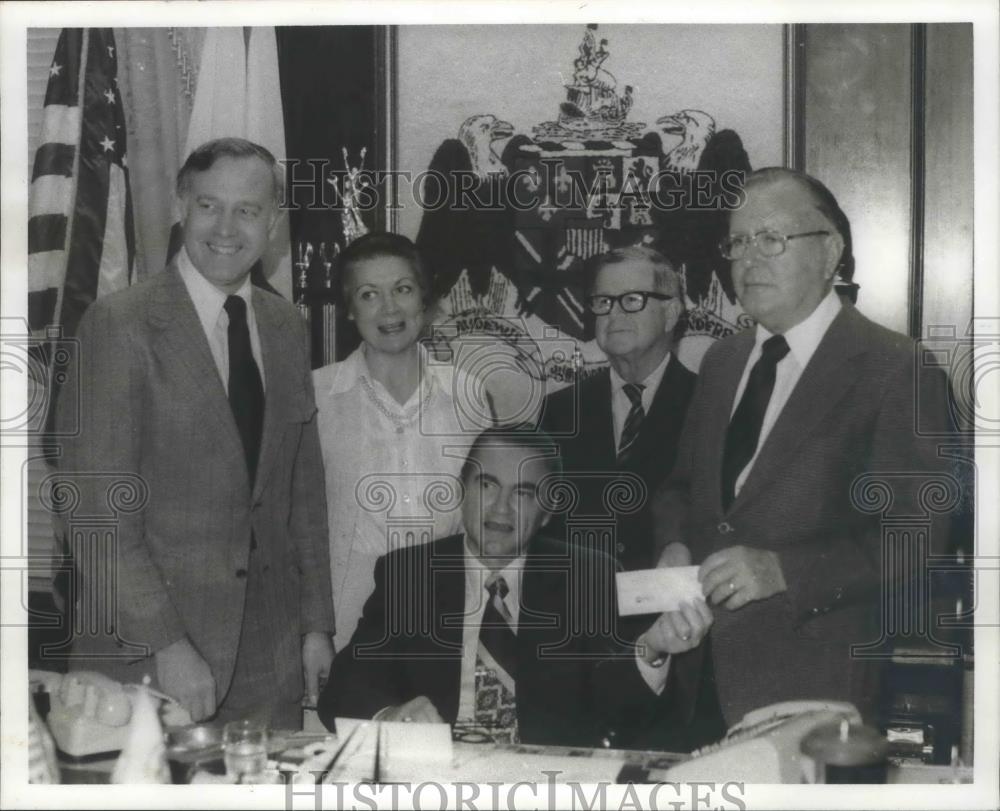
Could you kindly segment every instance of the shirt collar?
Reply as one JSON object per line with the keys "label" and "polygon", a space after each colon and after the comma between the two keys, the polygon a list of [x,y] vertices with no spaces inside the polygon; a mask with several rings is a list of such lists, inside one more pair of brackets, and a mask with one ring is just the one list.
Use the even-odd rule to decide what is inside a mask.
{"label": "shirt collar", "polygon": [[486,600],[482,593],[488,580],[494,575],[504,578],[508,589],[504,602],[511,617],[513,630],[518,627],[521,606],[520,599],[521,574],[527,559],[523,555],[511,561],[508,565],[494,573],[479,560],[468,547],[467,537],[463,535],[463,546],[465,562],[466,601],[470,607],[480,606],[485,610]]}
{"label": "shirt collar", "polygon": [[[329,394],[344,394],[358,385],[362,376],[372,380],[367,364],[364,351],[363,343],[341,363],[338,371],[331,383]],[[427,363],[427,351],[422,343],[418,343],[418,353],[422,370],[421,379],[429,381],[433,385],[440,385],[441,365]],[[450,386],[443,390],[450,391]]]}
{"label": "shirt collar", "polygon": [[[207,280],[195,267],[186,252],[186,248],[182,247],[176,257],[176,266],[194,304],[200,322],[207,334],[213,332],[217,325],[227,297],[226,293]],[[247,305],[248,311],[252,313],[252,291],[249,274],[243,284],[235,294],[243,298]]]}
{"label": "shirt collar", "polygon": [[[835,289],[831,289],[819,304],[807,318],[783,333],[789,347],[790,353],[802,369],[807,365],[826,332],[839,313],[842,306],[840,298]],[[774,334],[758,323],[756,329],[755,352],[759,351],[763,343]]]}
{"label": "shirt collar", "polygon": [[[641,383],[644,388],[643,392],[655,393],[665,373],[666,368],[671,358],[672,353],[668,351],[661,362]],[[619,392],[627,382],[616,371],[613,366],[609,365],[612,389],[613,392]]]}

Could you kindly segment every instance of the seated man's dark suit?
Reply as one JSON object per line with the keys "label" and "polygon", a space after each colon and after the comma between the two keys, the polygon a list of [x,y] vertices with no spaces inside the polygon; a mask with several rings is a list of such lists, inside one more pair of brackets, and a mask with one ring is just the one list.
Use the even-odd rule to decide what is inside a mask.
{"label": "seated man's dark suit", "polygon": [[646,495],[638,509],[631,505],[617,515],[615,546],[605,551],[616,559],[622,569],[630,571],[654,566],[653,539],[649,502],[652,495],[669,474],[673,466],[684,420],[695,386],[696,377],[672,353],[648,413],[644,418],[637,438],[621,462],[617,459],[612,407],[611,375],[607,368],[576,385],[571,385],[548,396],[543,407],[541,425],[559,444],[567,480],[579,487],[580,499],[570,516],[558,515],[549,531],[553,534],[561,533],[567,517],[607,515],[605,488],[621,472],[633,474],[645,483]]}
{"label": "seated man's dark suit", "polygon": [[[658,701],[639,676],[631,650],[617,648],[612,634],[614,587],[610,560],[547,538],[535,537],[527,557],[521,583],[521,606],[517,632],[516,710],[521,741],[527,743],[598,747],[605,737],[623,746],[622,734],[657,719]],[[455,723],[460,701],[466,573],[463,534],[396,551],[380,558],[375,569],[375,588],[349,646],[337,653],[327,686],[319,699],[319,716],[330,729],[336,716],[369,718],[388,706],[398,705],[422,695],[430,699],[445,722]]]}

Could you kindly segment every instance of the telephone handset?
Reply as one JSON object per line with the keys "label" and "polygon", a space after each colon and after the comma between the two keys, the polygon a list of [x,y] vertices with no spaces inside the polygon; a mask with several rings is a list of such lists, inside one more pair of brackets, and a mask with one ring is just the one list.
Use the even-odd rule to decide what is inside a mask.
{"label": "telephone handset", "polygon": [[770,705],[748,712],[743,719],[727,732],[724,741],[730,742],[750,736],[762,734],[771,728],[795,717],[823,711],[838,711],[843,713],[850,723],[861,723],[861,716],[851,703],[814,700],[793,700]]}
{"label": "telephone handset", "polygon": [[[80,757],[118,751],[123,747],[132,711],[132,699],[139,685],[123,685],[100,673],[88,671],[79,671],[62,674],[39,670],[29,670],[29,682],[32,692],[45,692],[49,694],[50,708],[46,722],[59,749],[69,756]],[[190,714],[171,698],[155,690],[149,689],[150,696],[161,699],[160,717],[164,726],[179,726],[191,724]]]}
{"label": "telephone handset", "polygon": [[858,711],[852,704],[845,702],[810,700],[799,700],[773,704],[747,713],[742,720],[731,728],[723,739],[692,753],[691,758],[668,769],[663,779],[670,781],[733,781],[751,783],[799,783],[808,772],[800,748],[801,740],[814,728],[846,719],[851,725],[863,722]]}

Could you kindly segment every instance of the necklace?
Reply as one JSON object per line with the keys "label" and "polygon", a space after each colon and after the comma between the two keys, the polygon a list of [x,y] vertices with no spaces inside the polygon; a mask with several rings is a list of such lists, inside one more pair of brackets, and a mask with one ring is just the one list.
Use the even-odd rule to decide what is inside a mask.
{"label": "necklace", "polygon": [[424,391],[417,403],[408,409],[401,415],[388,407],[368,379],[367,375],[362,375],[360,379],[367,395],[370,400],[377,409],[381,413],[396,426],[394,431],[398,434],[403,434],[406,427],[413,424],[420,412],[430,401],[433,391],[433,387],[429,385],[423,387]]}

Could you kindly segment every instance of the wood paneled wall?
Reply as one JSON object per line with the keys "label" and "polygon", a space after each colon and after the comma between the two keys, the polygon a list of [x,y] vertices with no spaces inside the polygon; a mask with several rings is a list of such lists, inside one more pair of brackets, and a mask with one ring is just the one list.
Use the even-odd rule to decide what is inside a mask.
{"label": "wood paneled wall", "polygon": [[960,24],[817,24],[798,27],[803,52],[796,78],[801,84],[802,168],[827,183],[851,219],[857,265],[855,280],[861,285],[858,308],[887,327],[916,336],[928,336],[928,329],[953,324],[957,335],[963,335],[972,313],[973,134],[972,25]]}

